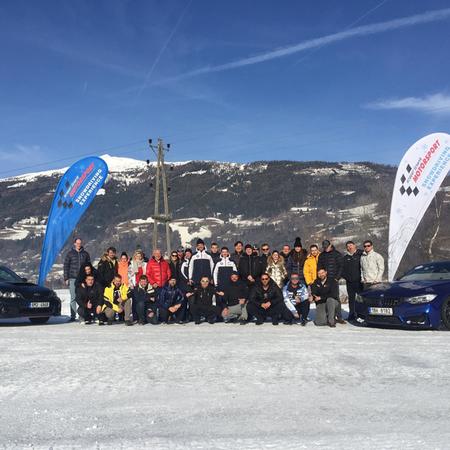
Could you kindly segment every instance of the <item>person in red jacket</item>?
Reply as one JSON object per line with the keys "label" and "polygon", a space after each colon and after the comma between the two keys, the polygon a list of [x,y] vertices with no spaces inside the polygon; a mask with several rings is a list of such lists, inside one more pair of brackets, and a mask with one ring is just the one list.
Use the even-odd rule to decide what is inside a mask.
{"label": "person in red jacket", "polygon": [[163,259],[161,253],[160,249],[154,249],[152,257],[147,264],[146,270],[146,274],[148,278],[149,283],[153,286],[154,289],[162,288],[167,282],[171,276],[171,271],[168,262]]}

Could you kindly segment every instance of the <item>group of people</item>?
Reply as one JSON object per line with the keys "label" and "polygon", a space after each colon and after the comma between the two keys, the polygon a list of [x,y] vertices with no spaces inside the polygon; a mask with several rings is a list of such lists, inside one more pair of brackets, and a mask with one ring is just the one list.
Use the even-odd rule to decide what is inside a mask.
{"label": "group of people", "polygon": [[384,272],[384,259],[374,248],[373,242],[367,239],[360,250],[353,241],[347,241],[345,254],[340,253],[329,240],[324,240],[320,249],[318,244],[311,244],[307,252],[298,236],[292,246],[284,244],[281,251],[271,249],[267,243],[260,246],[236,242],[232,251],[213,242],[207,251],[204,240],[198,239],[194,250],[181,247],[172,252],[166,261],[159,249],[154,249],[151,258],[147,258],[139,247],[130,258],[124,251],[118,258],[115,247],[109,247],[94,268],[80,238],[75,239],[73,246],[64,259],[64,279],[70,290],[71,321],[75,321],[77,312],[81,323],[112,324],[116,321],[123,321],[126,325],[141,324],[178,323],[183,324],[193,320],[196,325],[206,321],[212,324],[218,321],[237,322],[244,325],[251,321],[260,326],[270,317],[273,325],[299,323],[306,326],[311,303],[316,303],[315,325],[335,327],[336,323],[345,324],[342,313],[339,285],[341,279],[345,280],[349,305],[348,321],[355,321],[355,296],[368,287],[382,281]]}

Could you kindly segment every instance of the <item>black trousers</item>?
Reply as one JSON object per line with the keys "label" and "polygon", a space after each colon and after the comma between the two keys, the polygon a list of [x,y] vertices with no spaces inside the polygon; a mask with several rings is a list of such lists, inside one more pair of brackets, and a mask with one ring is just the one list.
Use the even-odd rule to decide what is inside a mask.
{"label": "black trousers", "polygon": [[310,302],[307,300],[302,302],[298,304],[295,304],[295,307],[299,315],[301,320],[305,320],[306,321],[308,317],[310,309]]}
{"label": "black trousers", "polygon": [[143,301],[136,303],[135,307],[136,309],[137,317],[140,322],[145,322],[149,321],[148,314],[149,310],[153,311],[155,314],[155,319],[156,317],[157,309],[155,303],[153,302],[146,301]]}
{"label": "black trousers", "polygon": [[359,281],[347,281],[346,284],[348,296],[349,306],[349,314],[352,318],[355,314],[355,300],[356,294],[362,292],[363,288],[363,287],[362,283],[358,280]]}
{"label": "black trousers", "polygon": [[190,306],[190,310],[192,317],[194,321],[200,321],[201,316],[204,316],[208,322],[212,322],[217,320],[217,315],[218,317],[219,311],[216,306],[212,306],[200,305],[192,303]]}
{"label": "black trousers", "polygon": [[280,318],[285,321],[292,321],[293,318],[292,315],[285,305],[283,301],[279,303],[274,305],[273,304],[267,309],[262,308],[261,306],[253,303],[248,303],[247,308],[248,314],[253,316],[259,321],[264,322],[268,317],[272,317],[272,322],[278,322]]}
{"label": "black trousers", "polygon": [[159,318],[161,322],[168,322],[171,317],[172,317],[177,321],[184,321],[186,316],[186,303],[182,301],[180,308],[174,313],[170,312],[167,308],[159,307]]}
{"label": "black trousers", "polygon": [[89,309],[85,306],[79,305],[77,311],[80,318],[85,321],[92,321],[96,319],[96,306],[94,305]]}

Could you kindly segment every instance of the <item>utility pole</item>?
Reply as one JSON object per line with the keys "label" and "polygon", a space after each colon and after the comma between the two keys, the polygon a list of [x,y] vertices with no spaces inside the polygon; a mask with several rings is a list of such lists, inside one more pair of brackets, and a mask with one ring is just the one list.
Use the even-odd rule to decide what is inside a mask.
{"label": "utility pole", "polygon": [[[152,144],[152,139],[149,139],[149,145],[151,149],[157,157],[155,188],[154,214],[152,217],[154,221],[153,237],[152,241],[153,249],[158,248],[158,223],[165,223],[166,235],[166,249],[168,256],[171,250],[170,235],[170,224],[172,217],[169,210],[168,193],[169,189],[167,183],[167,176],[165,168],[164,155],[170,148],[170,143],[165,147],[162,139],[158,137],[158,141],[156,146]],[[161,183],[162,181],[163,199],[164,213],[160,213],[160,193]]]}

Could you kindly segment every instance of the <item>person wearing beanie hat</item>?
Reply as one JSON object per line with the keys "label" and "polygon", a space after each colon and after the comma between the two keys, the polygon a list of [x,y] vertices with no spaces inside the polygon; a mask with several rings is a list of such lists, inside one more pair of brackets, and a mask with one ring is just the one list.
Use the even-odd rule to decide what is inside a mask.
{"label": "person wearing beanie hat", "polygon": [[304,247],[302,245],[301,239],[300,237],[296,237],[295,240],[294,245],[294,249],[296,248],[300,248]]}
{"label": "person wearing beanie hat", "polygon": [[307,258],[307,251],[302,248],[302,243],[300,237],[296,237],[294,244],[294,247],[286,263],[286,267],[288,274],[289,279],[292,273],[299,274],[301,278],[300,282],[304,282],[303,271],[304,265]]}
{"label": "person wearing beanie hat", "polygon": [[237,319],[241,325],[246,325],[248,318],[247,308],[248,294],[248,288],[245,282],[240,280],[238,272],[234,271],[231,274],[229,283],[225,289],[222,301],[223,310],[221,314],[225,322],[230,322]]}
{"label": "person wearing beanie hat", "polygon": [[246,244],[245,249],[245,254],[241,257],[239,262],[238,271],[242,279],[242,280],[246,282],[249,288],[253,287],[255,283],[263,273],[265,268],[262,261],[260,257],[253,254],[253,248],[251,244]]}
{"label": "person wearing beanie hat", "polygon": [[194,285],[199,285],[201,277],[207,277],[211,279],[214,267],[214,264],[211,256],[207,253],[205,248],[205,244],[203,240],[199,238],[197,241],[196,246],[197,252],[190,258],[188,275],[189,279],[189,284]]}

